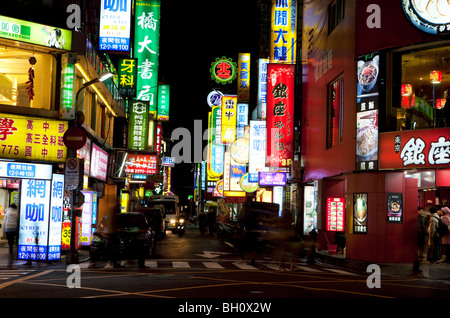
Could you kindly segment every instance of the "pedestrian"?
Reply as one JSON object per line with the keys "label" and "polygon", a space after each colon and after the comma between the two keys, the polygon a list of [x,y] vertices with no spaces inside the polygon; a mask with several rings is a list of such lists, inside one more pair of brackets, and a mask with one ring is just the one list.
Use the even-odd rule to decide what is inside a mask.
{"label": "pedestrian", "polygon": [[214,228],[216,221],[216,212],[214,208],[212,207],[210,207],[208,213],[208,218],[207,216],[208,222],[209,232],[209,236],[213,236],[214,234]]}
{"label": "pedestrian", "polygon": [[6,235],[8,241],[9,249],[9,254],[12,255],[14,246],[17,241],[18,235],[18,218],[19,216],[17,206],[15,203],[11,204],[9,208],[7,208],[3,224],[4,231]]}
{"label": "pedestrian", "polygon": [[436,264],[440,263],[441,262],[442,252],[442,240],[440,236],[438,235],[437,231],[439,224],[439,216],[437,213],[437,209],[434,207],[430,207],[431,218],[430,219],[429,234],[430,234],[429,238],[429,242],[431,242],[431,258],[430,262]]}
{"label": "pedestrian", "polygon": [[198,217],[199,227],[199,229],[202,237],[205,234],[207,222],[207,218],[206,214],[202,209]]}
{"label": "pedestrian", "polygon": [[[450,263],[450,230],[449,233],[442,238],[442,245],[445,246],[446,256],[444,263]],[[443,207],[442,210],[444,214],[443,218],[442,216],[441,218],[444,223],[448,226],[450,225],[450,208],[448,207]]]}
{"label": "pedestrian", "polygon": [[427,224],[429,223],[430,213],[426,210],[419,206],[418,209],[418,235],[417,239],[418,246],[417,257],[414,263],[413,268],[413,273],[421,273],[420,264],[423,260],[425,254],[426,256],[428,249],[426,249],[427,245],[428,247],[426,237],[427,239]]}

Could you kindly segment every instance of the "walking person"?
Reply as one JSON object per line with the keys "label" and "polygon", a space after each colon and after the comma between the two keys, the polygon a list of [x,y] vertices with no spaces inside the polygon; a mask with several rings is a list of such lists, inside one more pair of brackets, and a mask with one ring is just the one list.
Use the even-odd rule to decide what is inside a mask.
{"label": "walking person", "polygon": [[418,246],[417,257],[414,263],[413,268],[413,273],[421,273],[420,267],[420,263],[422,262],[424,257],[427,253],[428,249],[426,249],[427,244],[427,226],[430,217],[430,213],[426,210],[421,207],[418,207]]}
{"label": "walking person", "polygon": [[437,231],[439,224],[439,216],[435,207],[430,207],[431,218],[430,219],[430,233],[429,231],[430,236],[429,240],[431,240],[431,258],[430,262],[436,264],[437,264],[441,262],[442,252],[442,240],[440,236],[438,235]]}
{"label": "walking person", "polygon": [[202,210],[199,215],[198,217],[199,229],[202,237],[205,234],[207,222],[207,218],[206,213]]}
{"label": "walking person", "polygon": [[[442,238],[442,245],[445,246],[446,257],[444,262],[446,263],[450,263],[450,231],[448,234],[443,237]],[[441,218],[444,223],[448,226],[449,226],[450,222],[450,208],[448,207],[443,207],[442,210],[444,214]]]}
{"label": "walking person", "polygon": [[14,245],[16,245],[18,237],[18,221],[19,215],[17,205],[13,203],[10,207],[6,209],[6,213],[4,218],[3,227],[5,233],[8,241],[9,251],[9,256],[8,267],[12,267],[12,261],[14,257]]}
{"label": "walking person", "polygon": [[216,212],[214,208],[210,207],[208,213],[208,218],[207,216],[208,221],[209,231],[209,236],[213,236],[214,234],[214,227],[216,223]]}

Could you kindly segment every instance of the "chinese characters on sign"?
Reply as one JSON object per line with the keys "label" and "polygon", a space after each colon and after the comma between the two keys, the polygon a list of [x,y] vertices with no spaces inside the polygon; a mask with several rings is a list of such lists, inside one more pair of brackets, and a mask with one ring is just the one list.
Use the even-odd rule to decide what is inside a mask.
{"label": "chinese characters on sign", "polygon": [[0,114],[0,153],[3,158],[20,159],[25,159],[45,161],[65,161],[67,150],[64,144],[63,136],[68,126],[67,122],[48,119],[37,118],[8,114]]}
{"label": "chinese characters on sign", "polygon": [[353,196],[353,233],[365,234],[367,233],[368,215],[368,193],[354,193]]}
{"label": "chinese characters on sign", "polygon": [[238,102],[249,102],[250,82],[250,53],[239,53],[238,62]]}
{"label": "chinese characters on sign", "polygon": [[378,168],[378,107],[379,83],[378,79],[379,67],[379,55],[376,53],[372,53],[359,58],[357,64],[357,121],[356,144],[356,170],[360,171],[375,170]]}
{"label": "chinese characters on sign", "polygon": [[157,120],[162,121],[168,121],[169,119],[170,94],[170,86],[166,84],[159,84],[158,87],[158,95],[157,116]]}
{"label": "chinese characters on sign", "polygon": [[409,167],[409,168],[430,167],[450,167],[450,129],[444,128],[442,129],[433,129],[423,130],[405,131],[380,134],[380,169],[391,169]]}
{"label": "chinese characters on sign", "polygon": [[231,83],[236,78],[237,74],[237,67],[235,62],[233,62],[231,58],[227,58],[223,56],[224,57],[218,58],[213,62],[212,61],[210,71],[211,75],[211,79],[215,81],[220,84],[227,84]]}
{"label": "chinese characters on sign", "polygon": [[137,66],[137,59],[129,58],[119,59],[118,65],[119,87],[119,93],[124,96],[129,97],[135,97],[136,95]]}
{"label": "chinese characters on sign", "polygon": [[269,62],[269,59],[259,59],[259,65],[258,88],[258,95],[257,114],[257,118],[260,119],[265,120],[266,118],[267,90],[267,66]]}
{"label": "chinese characters on sign", "polygon": [[148,108],[149,102],[133,101],[130,111],[130,117],[128,137],[128,149],[133,150],[147,150],[148,144],[149,118],[149,110]]}
{"label": "chinese characters on sign", "polygon": [[221,141],[223,143],[229,143],[233,142],[236,138],[237,104],[237,95],[224,95],[222,98],[222,104],[221,111],[222,109],[221,124],[222,128]]}
{"label": "chinese characters on sign", "polygon": [[293,146],[294,134],[293,130],[294,112],[294,86],[295,76],[294,78],[295,68],[293,65],[277,64],[268,63],[267,101],[267,145],[266,166],[279,167],[289,167],[293,159]]}
{"label": "chinese characters on sign", "polygon": [[345,198],[341,198],[327,197],[327,214],[326,225],[327,231],[344,231],[345,217]]}
{"label": "chinese characters on sign", "polygon": [[402,222],[403,206],[402,193],[387,193],[387,221],[393,223],[400,223]]}
{"label": "chinese characters on sign", "polygon": [[158,171],[158,157],[153,155],[145,155],[129,154],[127,160],[125,167],[125,174],[156,174]]}
{"label": "chinese characters on sign", "polygon": [[132,0],[102,0],[100,6],[99,49],[102,50],[127,52],[130,50],[130,37],[131,5]]}
{"label": "chinese characters on sign", "polygon": [[95,144],[93,142],[92,147],[91,160],[91,164],[90,173],[91,177],[97,178],[101,180],[106,181],[107,177],[108,165],[108,153]]}
{"label": "chinese characters on sign", "polygon": [[156,108],[158,83],[158,68],[160,18],[160,10],[161,0],[136,0],[135,9],[135,23],[134,58],[138,58],[137,99],[143,101],[150,101],[150,109]]}
{"label": "chinese characters on sign", "polygon": [[296,63],[296,52],[297,30],[296,21],[297,23],[297,0],[272,0],[272,14],[271,19],[272,23],[271,30],[271,35],[270,60],[273,62],[281,62]]}

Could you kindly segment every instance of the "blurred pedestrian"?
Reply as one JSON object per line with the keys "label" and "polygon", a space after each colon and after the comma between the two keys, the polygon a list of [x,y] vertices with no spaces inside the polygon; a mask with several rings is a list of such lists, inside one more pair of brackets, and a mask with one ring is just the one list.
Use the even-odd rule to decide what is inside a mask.
{"label": "blurred pedestrian", "polygon": [[429,223],[430,213],[426,210],[421,207],[418,207],[418,236],[417,238],[418,242],[418,246],[417,257],[414,263],[413,268],[413,272],[417,273],[421,273],[420,267],[420,263],[422,262],[424,257],[427,253],[428,249],[424,248],[429,245],[426,244],[427,230],[427,224]]}
{"label": "blurred pedestrian", "polygon": [[198,217],[198,219],[199,229],[202,237],[205,234],[206,230],[207,222],[207,218],[206,214],[202,209]]}
{"label": "blurred pedestrian", "polygon": [[431,242],[431,258],[430,262],[436,264],[440,263],[441,262],[442,252],[442,240],[440,236],[438,235],[437,231],[439,224],[439,216],[437,213],[437,209],[431,206],[429,210],[431,214],[429,232],[430,236],[429,237],[429,242]]}
{"label": "blurred pedestrian", "polygon": [[[445,246],[446,257],[444,262],[446,263],[450,263],[450,232],[442,238],[442,245]],[[442,220],[448,227],[450,223],[450,208],[448,207],[443,207],[442,210],[444,214],[443,217],[441,217]]]}
{"label": "blurred pedestrian", "polygon": [[7,208],[3,224],[4,231],[6,235],[8,241],[9,249],[9,254],[12,255],[14,246],[16,244],[18,236],[18,218],[19,216],[17,206],[15,203],[11,204],[9,208]]}
{"label": "blurred pedestrian", "polygon": [[216,221],[216,212],[214,208],[212,207],[209,208],[207,219],[208,221],[209,232],[209,236],[213,236],[214,234],[214,228]]}

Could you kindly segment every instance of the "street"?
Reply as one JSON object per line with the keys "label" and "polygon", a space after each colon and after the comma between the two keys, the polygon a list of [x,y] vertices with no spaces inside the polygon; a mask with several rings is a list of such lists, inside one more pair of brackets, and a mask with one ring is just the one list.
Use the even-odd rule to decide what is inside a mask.
{"label": "street", "polygon": [[[280,263],[276,253],[257,254],[255,263],[251,264],[247,255],[242,259],[237,251],[224,240],[215,237],[201,236],[197,228],[188,228],[183,237],[170,233],[158,244],[153,258],[146,260],[147,269],[139,269],[136,261],[122,261],[123,268],[113,268],[108,261],[98,261],[94,264],[89,261],[83,261],[72,269],[64,265],[47,265],[33,263],[32,267],[26,268],[18,263],[15,268],[16,276],[4,279],[0,286],[0,298],[28,299],[79,298],[99,300],[108,304],[117,300],[136,298],[146,299],[145,304],[167,304],[167,309],[172,313],[207,309],[219,311],[230,310],[224,303],[234,303],[234,310],[261,310],[271,305],[271,311],[284,310],[297,304],[318,304],[319,299],[347,301],[354,299],[369,301],[388,301],[394,299],[448,297],[450,288],[448,281],[432,281],[410,276],[405,277],[381,276],[381,288],[369,288],[367,282],[368,276],[351,272],[346,269],[319,263],[308,265],[305,258],[299,258],[292,271],[289,263]],[[210,304],[214,307],[195,307],[195,304]],[[245,300],[248,305],[235,305]],[[14,270],[4,271],[10,275]],[[87,255],[85,250],[79,254]]]}

